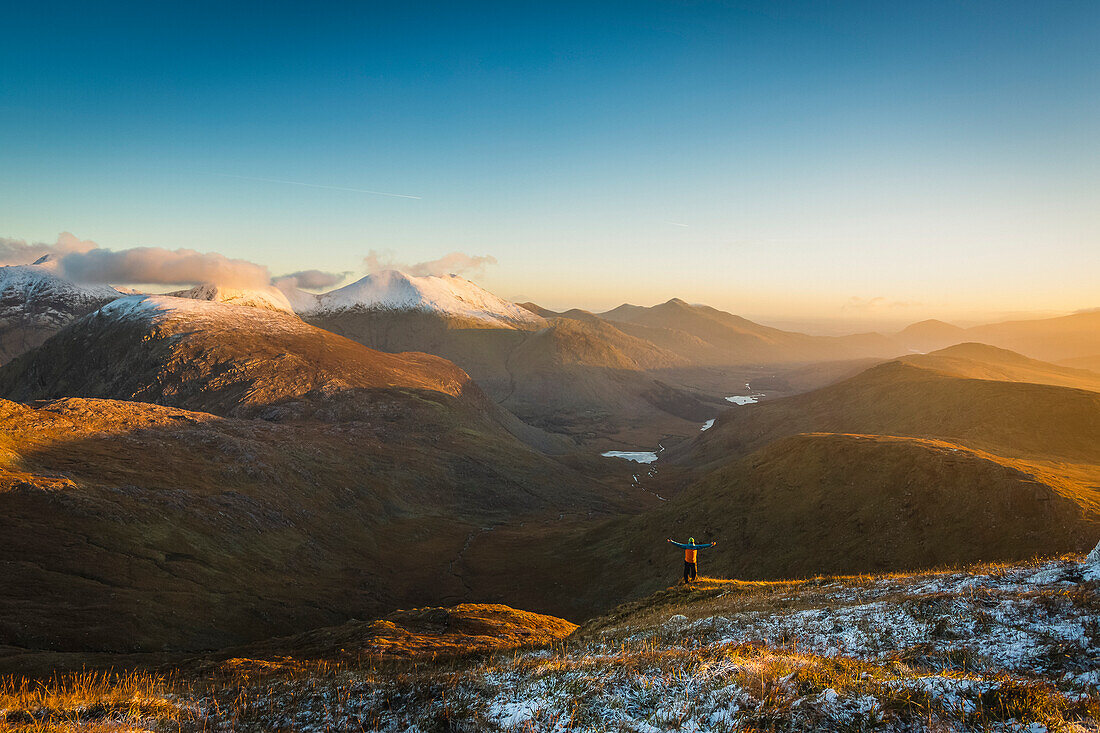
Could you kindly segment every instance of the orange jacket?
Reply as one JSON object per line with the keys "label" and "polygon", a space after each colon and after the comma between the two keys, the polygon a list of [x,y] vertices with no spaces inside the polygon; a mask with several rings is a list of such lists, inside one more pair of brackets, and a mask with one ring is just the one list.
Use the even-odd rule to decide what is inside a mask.
{"label": "orange jacket", "polygon": [[692,563],[696,563],[697,554],[697,550],[689,549],[685,551],[685,562]]}

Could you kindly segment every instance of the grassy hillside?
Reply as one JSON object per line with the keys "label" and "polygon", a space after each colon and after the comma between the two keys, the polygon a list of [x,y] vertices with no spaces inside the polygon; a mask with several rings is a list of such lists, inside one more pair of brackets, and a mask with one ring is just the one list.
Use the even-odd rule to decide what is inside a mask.
{"label": "grassy hillside", "polygon": [[1009,561],[1086,549],[1100,534],[1100,471],[1093,467],[1082,477],[1055,472],[1045,465],[1007,459],[944,441],[863,435],[805,434],[781,439],[742,459],[727,462],[660,506],[641,515],[611,520],[571,538],[558,538],[553,552],[570,559],[566,569],[538,568],[573,593],[579,607],[597,609],[619,598],[635,598],[676,580],[681,571],[681,551],[665,543],[665,539],[719,540],[718,547],[700,552],[700,568],[707,574],[748,579],[793,578],[819,574],[910,570],[979,561]]}
{"label": "grassy hillside", "polygon": [[706,469],[745,455],[783,437],[806,432],[854,433],[944,439],[1003,456],[1038,459],[1070,464],[1100,464],[1100,397],[1097,392],[1045,385],[962,378],[899,361],[878,365],[855,377],[809,393],[726,411],[712,428],[672,458],[676,462]]}
{"label": "grassy hillside", "polygon": [[1100,392],[1100,373],[1031,359],[1012,351],[978,343],[964,343],[926,354],[903,357],[901,361],[916,366],[957,377],[998,381],[1021,382],[1053,385]]}
{"label": "grassy hillside", "polygon": [[68,326],[37,349],[0,368],[0,395],[17,400],[46,399],[75,396],[146,401],[226,415],[246,416],[264,412],[269,419],[307,416],[326,409],[339,411],[339,402],[352,395],[376,390],[432,392],[453,397],[478,392],[464,372],[441,358],[415,354],[404,356],[383,353],[306,324],[291,314],[203,301],[158,296],[147,300],[132,297],[118,300]]}
{"label": "grassy hillside", "polygon": [[51,649],[59,652],[130,651],[213,648],[344,621],[409,604],[477,599],[515,586],[507,576],[469,580],[461,557],[471,536],[504,523],[609,510],[608,501],[583,478],[501,432],[477,427],[464,411],[426,401],[418,412],[376,421],[281,423],[232,419],[140,403],[72,399],[31,407],[0,400],[0,564],[4,565],[5,591],[0,597],[0,649]]}
{"label": "grassy hillside", "polygon": [[[370,623],[352,624],[241,651],[247,655],[225,660],[229,650],[154,672],[61,675],[42,682],[0,678],[0,725],[55,728],[266,731],[284,728],[393,731],[638,731],[975,730],[1092,730],[1100,718],[1100,683],[1093,662],[1100,647],[1096,629],[1100,567],[1064,557],[1053,562],[987,566],[912,575],[831,576],[791,582],[750,582],[704,578],[691,589],[669,588],[617,608],[561,639],[571,625],[497,606],[417,609]],[[494,636],[482,644],[487,625]]]}

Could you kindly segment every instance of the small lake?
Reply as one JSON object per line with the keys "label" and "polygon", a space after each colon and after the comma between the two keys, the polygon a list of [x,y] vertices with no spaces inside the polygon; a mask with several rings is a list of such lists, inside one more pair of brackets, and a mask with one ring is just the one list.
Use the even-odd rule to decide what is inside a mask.
{"label": "small lake", "polygon": [[658,458],[657,452],[629,451],[608,451],[601,454],[602,457],[619,458],[645,464],[655,462]]}

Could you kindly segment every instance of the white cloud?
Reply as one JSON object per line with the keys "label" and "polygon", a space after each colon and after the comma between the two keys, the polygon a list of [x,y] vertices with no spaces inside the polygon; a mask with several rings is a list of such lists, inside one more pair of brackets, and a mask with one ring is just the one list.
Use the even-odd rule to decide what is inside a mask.
{"label": "white cloud", "polygon": [[188,249],[169,250],[157,247],[139,247],[117,251],[99,248],[81,252],[72,252],[60,258],[59,268],[65,276],[77,281],[103,283],[140,283],[182,285],[209,282],[227,286],[245,288],[266,286],[271,282],[267,267],[245,260],[228,258],[216,252],[203,253]]}
{"label": "white cloud", "polygon": [[46,255],[61,257],[73,253],[82,253],[95,249],[99,246],[95,242],[88,240],[81,240],[69,232],[62,232],[55,243],[45,243],[41,242],[29,243],[25,240],[0,237],[0,265],[18,265],[29,264]]}
{"label": "white cloud", "polygon": [[413,276],[420,276],[454,274],[482,275],[486,266],[497,264],[496,258],[490,255],[475,256],[456,251],[445,255],[439,259],[411,264],[396,261],[392,252],[379,252],[372,249],[363,260],[365,271],[370,274],[386,270],[397,270]]}
{"label": "white cloud", "polygon": [[336,273],[310,269],[296,272],[281,276],[274,280],[274,284],[279,287],[292,287],[308,289],[321,289],[334,287],[346,278],[349,272]]}

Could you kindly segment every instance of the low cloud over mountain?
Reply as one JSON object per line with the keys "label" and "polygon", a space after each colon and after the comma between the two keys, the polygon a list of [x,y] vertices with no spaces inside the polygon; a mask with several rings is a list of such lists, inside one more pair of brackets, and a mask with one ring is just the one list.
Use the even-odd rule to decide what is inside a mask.
{"label": "low cloud over mountain", "polygon": [[19,265],[28,264],[46,255],[53,255],[57,257],[62,257],[72,253],[82,253],[98,248],[98,244],[89,240],[81,240],[69,232],[62,232],[55,243],[33,242],[14,238],[0,237],[0,265]]}
{"label": "low cloud over mountain", "polygon": [[279,287],[289,287],[318,290],[335,287],[346,278],[349,272],[335,273],[311,269],[292,273],[275,278],[273,284]]}
{"label": "low cloud over mountain", "polygon": [[216,252],[202,252],[183,248],[172,250],[159,247],[139,247],[117,251],[103,248],[93,241],[80,239],[68,232],[62,232],[55,243],[33,242],[11,238],[0,238],[0,265],[26,265],[48,255],[56,262],[56,274],[74,281],[88,283],[133,283],[183,285],[206,282],[231,287],[244,288],[263,287],[270,284],[271,277],[267,267],[246,260],[229,258]]}
{"label": "low cloud over mountain", "polygon": [[477,256],[455,251],[435,260],[409,264],[397,261],[394,257],[394,253],[388,251],[382,252],[370,250],[363,261],[367,275],[388,270],[397,270],[416,277],[431,276],[440,276],[448,274],[461,274],[474,276],[483,274],[486,266],[498,264],[496,258],[490,255]]}
{"label": "low cloud over mountain", "polygon": [[126,250],[114,251],[100,248],[68,254],[61,258],[60,268],[65,275],[76,281],[95,282],[182,284],[205,282],[240,288],[262,287],[270,283],[270,273],[266,267],[246,260],[228,258],[216,252],[204,253],[189,249],[169,250],[157,247],[139,247]]}

